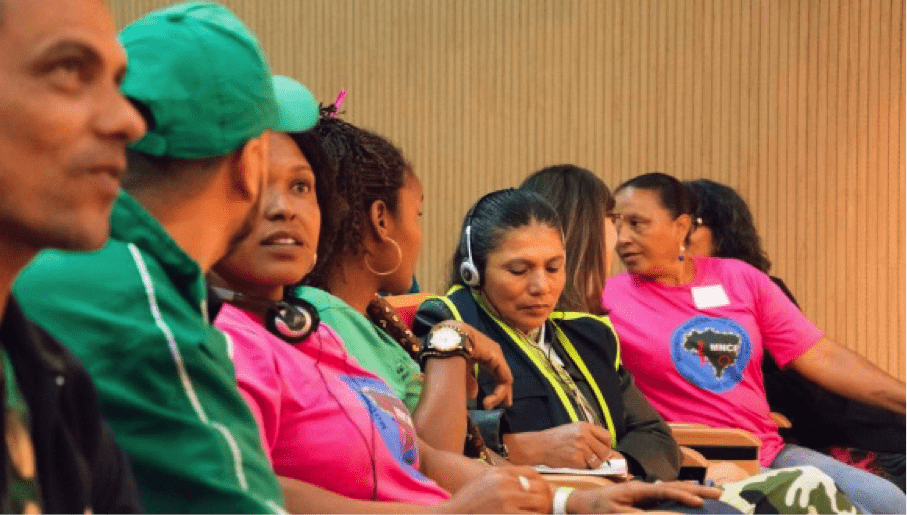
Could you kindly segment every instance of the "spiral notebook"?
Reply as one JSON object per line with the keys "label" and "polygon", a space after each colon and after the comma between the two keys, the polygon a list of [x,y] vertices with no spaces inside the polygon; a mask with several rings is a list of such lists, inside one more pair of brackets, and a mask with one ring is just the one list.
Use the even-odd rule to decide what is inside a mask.
{"label": "spiral notebook", "polygon": [[599,468],[593,469],[557,468],[550,467],[543,465],[534,466],[540,474],[557,474],[580,475],[603,476],[623,476],[628,473],[626,459],[610,459],[603,463]]}

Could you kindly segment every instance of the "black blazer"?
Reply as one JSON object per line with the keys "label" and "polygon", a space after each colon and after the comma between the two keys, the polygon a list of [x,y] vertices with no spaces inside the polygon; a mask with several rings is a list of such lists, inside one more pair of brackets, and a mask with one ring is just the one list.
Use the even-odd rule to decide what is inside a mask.
{"label": "black blazer", "polygon": [[[680,467],[680,453],[668,427],[635,386],[632,377],[619,362],[619,344],[613,331],[602,319],[587,314],[571,313],[556,313],[546,322],[561,329],[589,371],[607,405],[602,407],[594,396],[588,400],[603,414],[609,411],[617,439],[616,449],[627,457],[631,473],[650,479],[670,480],[676,478]],[[437,298],[427,299],[419,308],[414,319],[414,331],[417,336],[425,335],[438,321],[453,319],[462,319],[500,344],[514,378],[514,404],[505,410],[504,432],[514,433],[543,430],[572,422],[568,412],[556,392],[533,363],[488,314],[474,301],[468,290],[462,289],[447,296],[459,312],[454,314],[443,301]],[[495,381],[492,375],[481,370],[478,379],[480,388],[478,403],[494,389]]]}

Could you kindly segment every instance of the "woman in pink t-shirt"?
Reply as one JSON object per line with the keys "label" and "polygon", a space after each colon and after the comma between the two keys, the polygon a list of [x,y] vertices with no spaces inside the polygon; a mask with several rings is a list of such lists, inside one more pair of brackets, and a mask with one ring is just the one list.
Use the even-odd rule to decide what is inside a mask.
{"label": "woman in pink t-shirt", "polygon": [[693,198],[688,189],[673,177],[653,172],[627,181],[617,188],[614,215],[617,231],[617,253],[629,272],[608,280],[602,298],[621,339],[624,362],[651,403],[667,420],[705,423],[712,426],[744,428],[762,438],[761,465],[775,468],[805,464],[815,465],[833,477],[847,496],[877,513],[904,512],[904,496],[895,486],[879,477],[842,464],[814,451],[783,443],[770,416],[761,369],[763,352],[767,350],[781,367],[789,367],[827,389],[904,415],[905,407],[905,385],[847,349],[833,343],[793,305],[767,275],[741,261],[715,258],[688,258],[685,252],[692,226]]}
{"label": "woman in pink t-shirt", "polygon": [[[262,198],[262,217],[256,220],[248,235],[215,267],[216,277],[212,279],[228,302],[216,317],[216,324],[228,334],[232,343],[239,387],[257,419],[264,446],[284,489],[286,506],[290,512],[425,512],[428,504],[437,512],[547,512],[551,507],[551,486],[529,467],[488,467],[465,457],[432,449],[417,438],[407,409],[383,380],[363,369],[346,351],[340,338],[324,325],[306,337],[303,325],[295,327],[287,313],[301,313],[305,306],[284,296],[284,287],[296,283],[313,266],[322,220],[319,203],[330,203],[330,167],[325,166],[318,142],[309,134],[295,135],[275,134],[270,137],[269,176]],[[320,200],[316,196],[316,173],[317,169]],[[323,224],[330,224],[329,210]]]}

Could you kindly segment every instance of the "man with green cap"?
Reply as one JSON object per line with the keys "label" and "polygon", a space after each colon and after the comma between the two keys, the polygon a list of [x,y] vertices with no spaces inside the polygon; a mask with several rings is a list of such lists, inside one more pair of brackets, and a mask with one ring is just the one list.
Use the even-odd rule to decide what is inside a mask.
{"label": "man with green cap", "polygon": [[246,231],[258,205],[268,158],[269,131],[293,132],[309,129],[317,120],[317,105],[309,92],[294,80],[272,77],[256,37],[229,11],[216,3],[187,3],[152,13],[124,28],[119,35],[130,64],[121,89],[143,113],[149,127],[146,135],[131,146],[123,188],[111,215],[111,241],[98,253],[45,252],[25,271],[13,289],[25,312],[68,346],[83,361],[98,389],[103,411],[133,466],[143,507],[150,512],[281,512],[282,494],[262,448],[255,422],[237,389],[229,341],[208,322],[204,275]]}

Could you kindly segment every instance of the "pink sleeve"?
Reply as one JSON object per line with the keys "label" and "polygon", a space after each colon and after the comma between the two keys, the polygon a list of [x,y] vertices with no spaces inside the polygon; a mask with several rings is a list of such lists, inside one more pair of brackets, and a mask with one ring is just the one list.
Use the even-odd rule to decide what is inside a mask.
{"label": "pink sleeve", "polygon": [[602,291],[600,299],[602,308],[606,310],[614,309],[614,304],[613,299],[623,293],[624,281],[625,275],[620,275],[608,278]]}
{"label": "pink sleeve", "polygon": [[251,391],[249,385],[239,382],[239,392],[248,405],[256,421],[259,430],[259,434],[264,452],[273,468],[273,461],[271,456],[271,452],[276,434],[268,435],[265,427],[264,414],[260,403],[262,396],[256,394]]}
{"label": "pink sleeve", "polygon": [[270,347],[270,343],[265,335],[241,326],[233,320],[224,320],[219,316],[215,324],[227,334],[234,344],[234,361],[239,392],[246,401],[257,423],[263,448],[270,462],[272,460],[271,451],[276,440],[279,423],[281,400],[281,380]]}
{"label": "pink sleeve", "polygon": [[764,350],[769,351],[780,367],[785,367],[824,337],[824,333],[807,318],[802,313],[767,275],[752,268],[751,276],[755,284],[759,326],[762,334]]}

